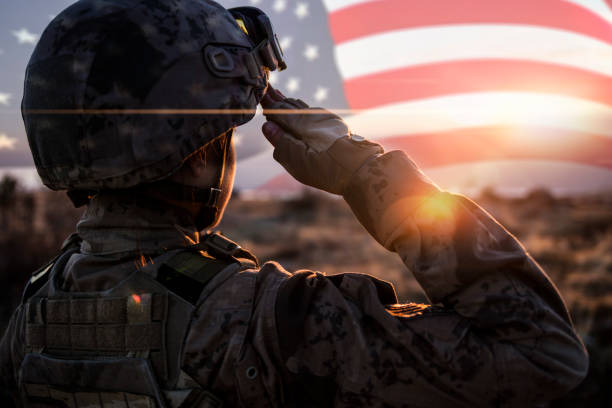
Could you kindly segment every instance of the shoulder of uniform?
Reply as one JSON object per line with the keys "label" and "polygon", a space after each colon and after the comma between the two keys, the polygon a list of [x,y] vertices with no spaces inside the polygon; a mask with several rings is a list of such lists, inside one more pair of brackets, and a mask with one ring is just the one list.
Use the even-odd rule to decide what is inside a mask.
{"label": "shoulder of uniform", "polygon": [[82,240],[78,234],[73,233],[64,241],[61,247],[60,253],[38,269],[34,271],[24,290],[22,298],[22,302],[26,302],[30,298],[44,286],[48,282],[51,270],[60,256],[66,252],[79,246]]}

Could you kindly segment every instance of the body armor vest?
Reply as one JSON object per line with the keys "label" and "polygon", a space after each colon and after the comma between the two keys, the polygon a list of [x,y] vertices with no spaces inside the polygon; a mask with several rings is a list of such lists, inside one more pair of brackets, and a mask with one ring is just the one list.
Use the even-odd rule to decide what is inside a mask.
{"label": "body armor vest", "polygon": [[[60,289],[59,279],[69,257],[78,251],[79,246],[73,243],[45,270],[33,277],[30,286],[41,276],[48,281],[32,294],[32,288],[26,288],[25,356],[19,372],[19,386],[24,406],[103,407],[221,407],[222,401],[202,388],[181,369],[182,347],[195,308],[194,304],[206,283],[222,270],[233,264],[237,272],[245,260],[231,256],[221,260],[191,251],[181,251],[160,266],[156,279],[137,269],[113,288],[102,292],[67,292]],[[220,249],[231,247],[234,254],[239,250],[243,256],[247,252],[222,236],[213,234],[215,244],[231,243]]]}

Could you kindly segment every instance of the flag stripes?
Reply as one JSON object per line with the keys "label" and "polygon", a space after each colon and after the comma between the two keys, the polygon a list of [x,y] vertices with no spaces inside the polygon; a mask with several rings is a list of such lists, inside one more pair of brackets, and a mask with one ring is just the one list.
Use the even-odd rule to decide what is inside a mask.
{"label": "flag stripes", "polygon": [[351,107],[357,109],[371,108],[396,102],[428,98],[447,94],[466,93],[485,91],[526,91],[565,95],[586,99],[612,106],[612,77],[574,68],[540,62],[509,60],[465,60],[407,67],[395,70],[382,72],[345,81],[345,93]]}
{"label": "flag stripes", "polygon": [[579,33],[612,44],[612,28],[607,20],[597,14],[576,4],[557,0],[450,0],[446,1],[400,0],[378,0],[367,2],[360,2],[330,13],[329,18],[332,36],[336,45],[361,37],[373,35],[378,33],[403,29],[442,25],[484,24],[491,23],[507,25],[521,25],[547,27]]}

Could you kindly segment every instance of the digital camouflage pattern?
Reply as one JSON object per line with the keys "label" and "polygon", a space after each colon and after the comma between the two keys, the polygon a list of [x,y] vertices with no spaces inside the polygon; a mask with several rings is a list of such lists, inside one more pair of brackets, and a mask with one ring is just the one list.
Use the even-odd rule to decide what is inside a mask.
{"label": "digital camouflage pattern", "polygon": [[[258,73],[247,69],[244,58],[254,46],[228,11],[213,1],[205,0],[80,0],[59,14],[44,31],[27,66],[22,109],[27,135],[37,169],[45,185],[53,189],[87,189],[124,188],[163,178],[177,169],[187,156],[234,127],[250,121],[267,84],[267,74],[260,68]],[[207,51],[222,48],[233,61],[233,70],[220,72],[211,65]],[[184,109],[239,110],[224,114],[194,114],[175,112]],[[171,110],[169,114],[155,115],[145,112],[158,109]]]}
{"label": "digital camouflage pattern", "polygon": [[[344,195],[363,225],[384,245],[404,259],[407,274],[414,273],[433,305],[399,304],[391,285],[366,274],[327,275],[311,271],[288,272],[272,261],[259,268],[245,266],[239,271],[228,268],[217,274],[199,295],[180,357],[182,370],[205,389],[220,397],[226,406],[444,407],[536,407],[567,392],[586,376],[588,362],[586,352],[574,329],[561,297],[550,280],[519,243],[485,211],[466,198],[437,190],[402,152],[389,152],[370,161],[355,174]],[[107,194],[95,196],[77,229],[84,241],[79,252],[71,256],[61,276],[65,291],[103,291],[113,288],[136,269],[155,277],[165,249],[199,241],[197,230],[186,219],[170,210],[147,209],[130,197]],[[14,390],[24,352],[24,309],[19,307],[0,346],[1,376],[4,387]]]}

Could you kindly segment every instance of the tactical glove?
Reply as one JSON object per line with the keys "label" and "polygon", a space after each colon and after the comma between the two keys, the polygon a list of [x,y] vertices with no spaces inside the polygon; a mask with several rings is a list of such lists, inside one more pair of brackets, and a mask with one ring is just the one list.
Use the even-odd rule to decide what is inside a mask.
{"label": "tactical glove", "polygon": [[267,120],[262,129],[265,136],[274,147],[274,158],[297,180],[304,184],[335,194],[343,195],[352,176],[369,160],[383,153],[383,149],[379,144],[370,142],[359,136],[352,135],[346,123],[338,116],[324,109],[312,109],[303,101],[284,97],[281,93],[270,87],[261,103]]}

